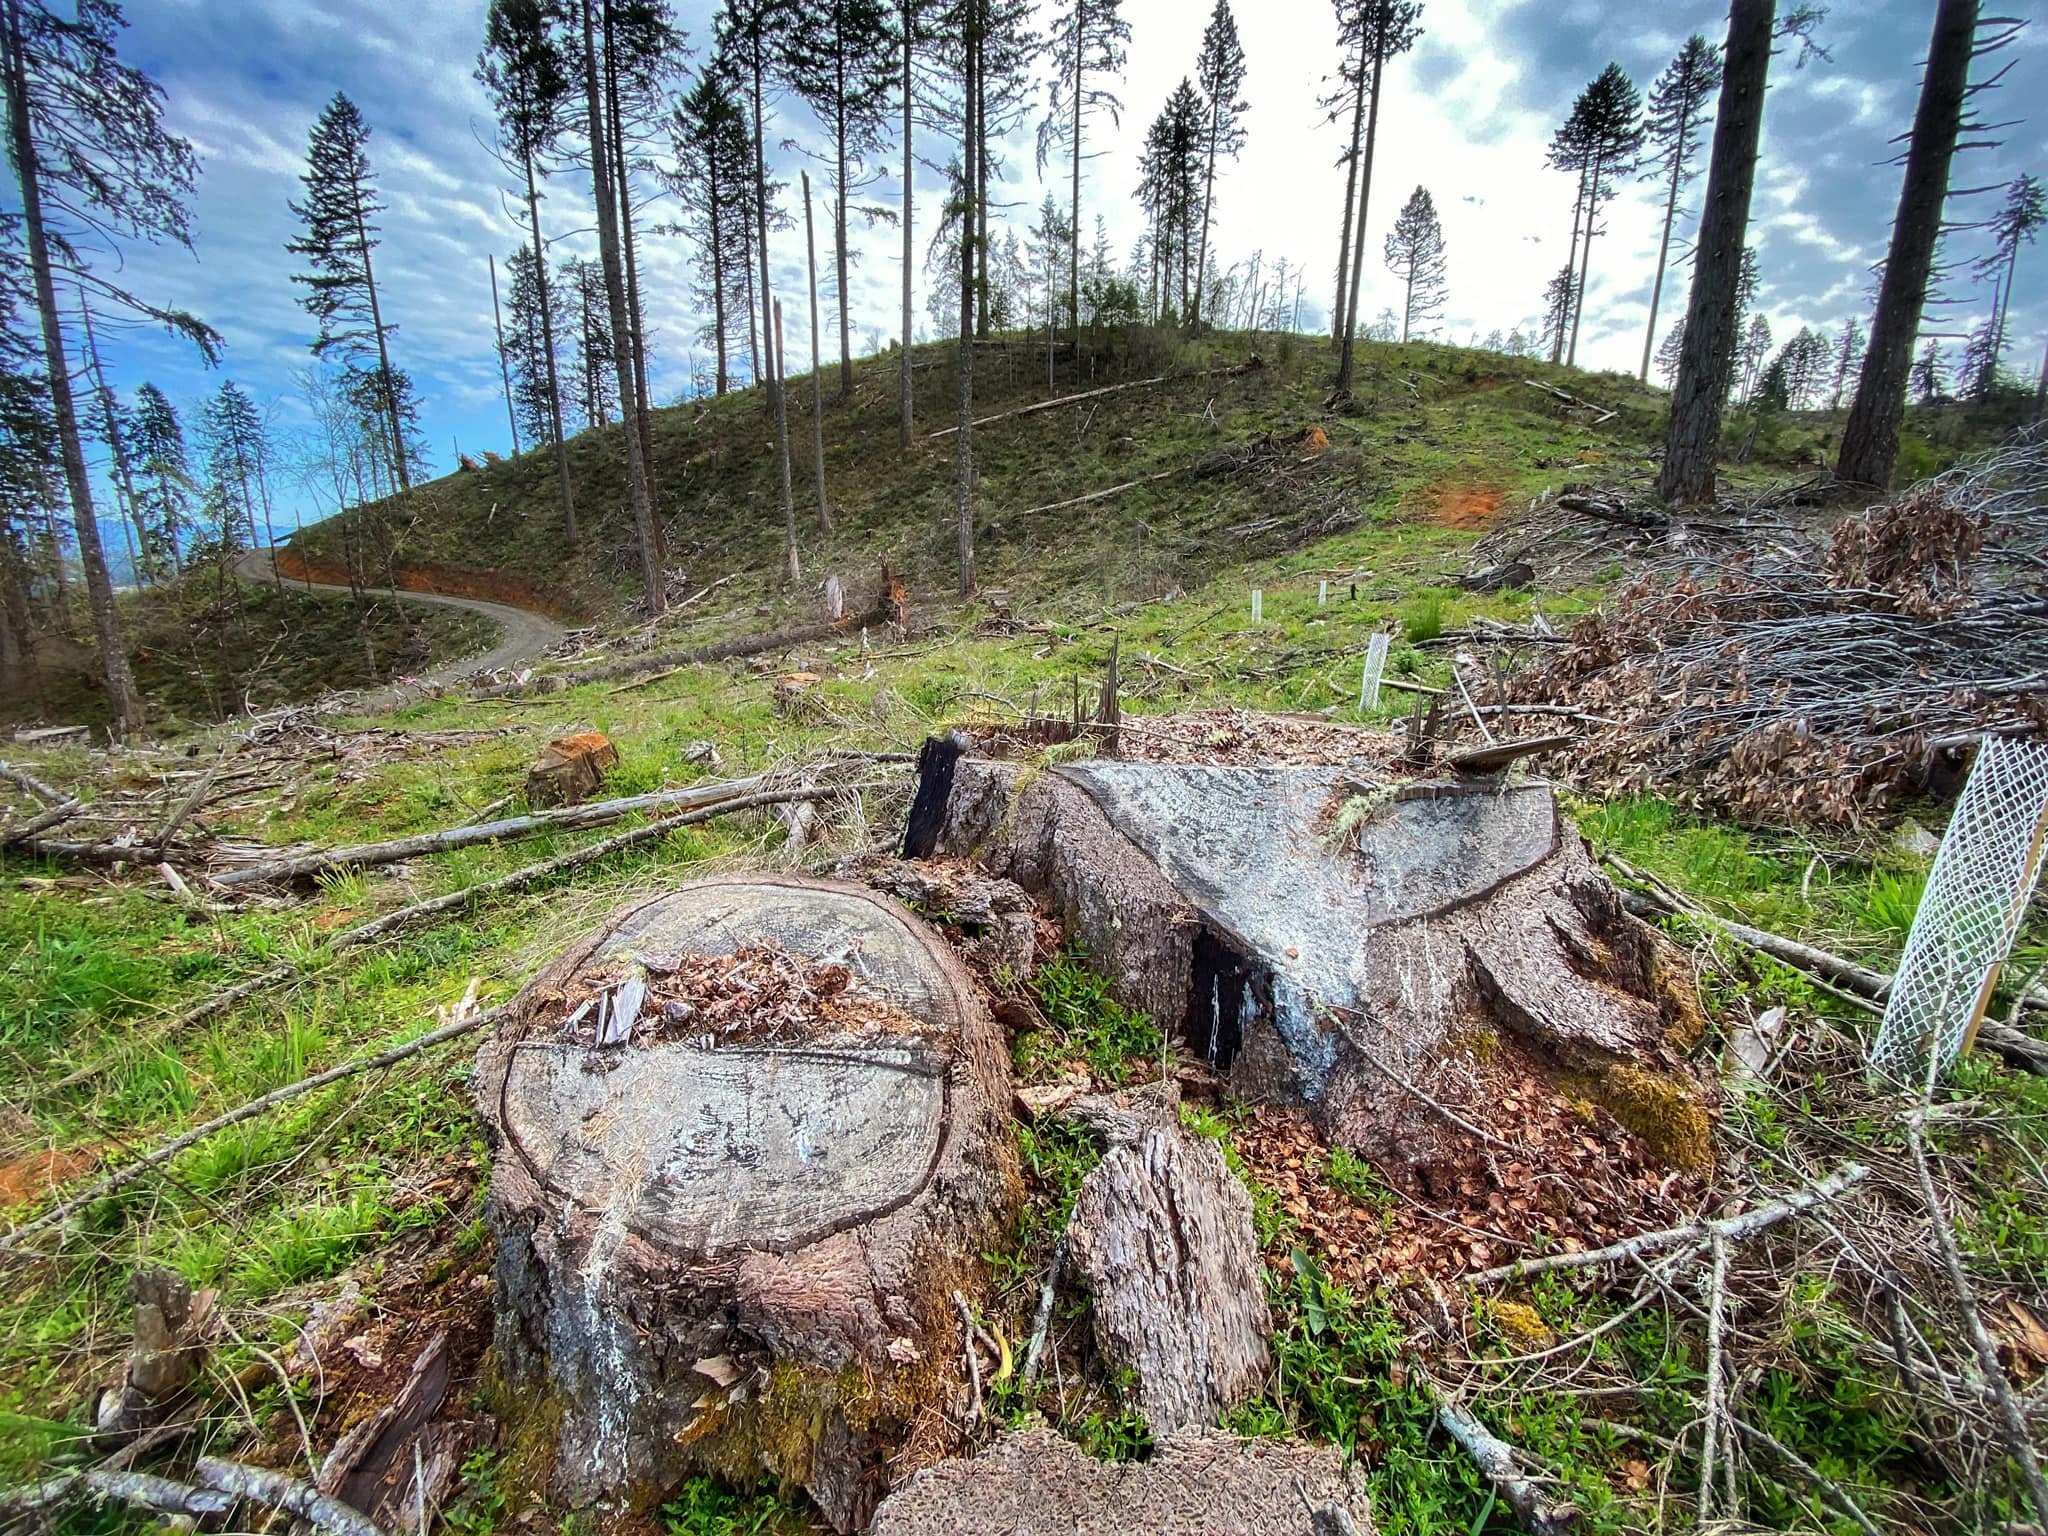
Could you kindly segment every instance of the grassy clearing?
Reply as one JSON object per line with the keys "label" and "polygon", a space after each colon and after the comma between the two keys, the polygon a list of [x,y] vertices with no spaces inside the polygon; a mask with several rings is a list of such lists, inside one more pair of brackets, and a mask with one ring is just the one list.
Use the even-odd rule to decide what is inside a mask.
{"label": "grassy clearing", "polygon": [[[1454,585],[1488,513],[1570,480],[1638,475],[1661,407],[1625,380],[1556,374],[1578,394],[1624,406],[1596,432],[1575,425],[1518,377],[1551,371],[1447,347],[1367,347],[1359,415],[1331,423],[1332,450],[1285,484],[1171,479],[1076,513],[1024,516],[1016,510],[1119,482],[1265,432],[1282,436],[1320,416],[1321,359],[1308,347],[1252,375],[1186,381],[983,430],[984,580],[1012,586],[1023,632],[967,636],[962,612],[938,608],[943,643],[822,652],[817,708],[798,720],[775,712],[772,677],[741,664],[693,669],[634,688],[589,685],[517,702],[428,700],[373,723],[419,734],[416,749],[365,762],[313,759],[297,783],[232,813],[232,831],[274,844],[350,842],[449,826],[517,789],[538,745],[573,728],[601,729],[620,746],[619,794],[750,771],[829,748],[909,748],[934,727],[1095,683],[1116,643],[1131,711],[1230,704],[1367,719],[1354,708],[1366,637],[1392,633],[1392,675],[1442,681],[1440,637],[1477,617],[1566,619],[1601,592],[1472,594]],[[0,907],[0,1169],[55,1151],[90,1167],[317,1069],[418,1032],[476,976],[494,1002],[617,902],[690,875],[773,860],[782,833],[760,813],[698,827],[369,951],[327,957],[322,935],[407,900],[458,889],[576,846],[592,833],[461,851],[327,882],[306,901],[210,916],[137,883],[10,863]],[[126,1273],[164,1261],[220,1295],[249,1344],[287,1342],[295,1320],[351,1265],[374,1293],[387,1258],[411,1238],[474,1233],[483,1165],[461,1048],[308,1099],[202,1146],[93,1212],[59,1260],[22,1267],[0,1300],[0,1479],[78,1459],[92,1385],[127,1345]],[[1505,1530],[1505,1513],[1431,1427],[1396,1296],[1346,1294],[1303,1252],[1268,1274],[1280,1363],[1273,1390],[1233,1418],[1240,1433],[1325,1436],[1368,1458],[1384,1531]],[[1925,869],[1884,846],[1749,832],[1639,799],[1575,808],[1589,837],[1728,914],[1889,965]],[[758,400],[741,395],[660,418],[662,482],[682,561],[698,580],[747,573],[663,630],[678,645],[785,621],[809,602],[774,580],[779,542]],[[1674,1485],[1658,1438],[1678,1435],[1702,1361],[1697,1328],[1652,1315],[1599,1341],[1645,1385],[1644,1410],[1619,1430],[1570,1392],[1488,1391],[1474,1408],[1560,1474],[1598,1532],[1640,1529]],[[808,567],[860,582],[885,555],[910,574],[914,604],[950,585],[950,472],[943,441],[896,454],[890,361],[871,360],[827,426],[838,533],[805,539]],[[544,463],[536,457],[428,486],[401,556],[505,568],[604,606],[633,581],[619,527],[600,516],[576,552],[553,540]],[[1869,1362],[1839,1350],[1825,1291],[1803,1300],[1781,1372],[1755,1389],[1769,1428],[1824,1470],[1863,1487],[1919,1477],[1896,1448],[1901,1419]],[[1159,1034],[1067,955],[1034,983],[1048,1027],[1015,1043],[1020,1077],[1045,1080],[1076,1069],[1128,1085],[1156,1073]],[[1018,1128],[1030,1205],[994,1271],[990,1314],[1015,1341],[1096,1144],[1054,1118]],[[1085,1369],[1086,1308],[1066,1299],[1056,1325],[1077,1352],[1032,1403],[1006,1383],[992,1405],[1011,1420],[1036,1407],[1097,1455],[1142,1455],[1147,1442],[1119,1382]],[[2043,1277],[2048,1233],[2020,1178],[1992,1163],[1965,1232],[1981,1264]],[[1854,1029],[1862,1020],[1783,969],[1705,948],[1719,1017],[1785,1002],[1800,1016]],[[661,1515],[672,1536],[800,1529],[796,1507],[770,1490],[731,1490],[687,1486]],[[1736,1130],[1763,1155],[1824,1132],[1825,1084],[1745,1105]],[[227,983],[289,957],[307,964],[299,981],[177,1036],[162,1022]],[[486,1458],[469,1467],[453,1524],[466,1536],[509,1527],[520,1500]],[[2041,1091],[1985,1066],[1969,1090],[2033,1127],[2048,1123]],[[1369,1163],[1332,1152],[1326,1181],[1369,1216],[1394,1197]],[[1549,1330],[1598,1321],[1603,1304],[1567,1287],[1541,1287],[1527,1301]],[[1132,374],[1239,361],[1243,345],[1227,338],[1128,361]],[[574,455],[590,509],[616,469],[617,432],[579,439]],[[1758,1488],[1751,1508],[1793,1528],[1824,1528],[1810,1503]],[[920,355],[920,410],[933,421],[950,366],[939,349]],[[998,363],[983,372],[990,410],[1043,387]],[[1261,1239],[1285,1252],[1289,1218],[1269,1190],[1252,1188]],[[1234,1161],[1232,1108],[1185,1111]],[[45,777],[75,783],[89,764],[76,751],[46,757]],[[1481,1314],[1503,1351],[1531,1347],[1492,1309]],[[249,1405],[266,1433],[290,1417],[272,1394]],[[1250,624],[1249,587],[1263,588],[1265,623]],[[1788,460],[1760,458],[1742,476],[1782,473]],[[2048,954],[2037,927],[2019,969]],[[1279,527],[1236,534],[1276,510]],[[710,741],[720,766],[691,760]]]}

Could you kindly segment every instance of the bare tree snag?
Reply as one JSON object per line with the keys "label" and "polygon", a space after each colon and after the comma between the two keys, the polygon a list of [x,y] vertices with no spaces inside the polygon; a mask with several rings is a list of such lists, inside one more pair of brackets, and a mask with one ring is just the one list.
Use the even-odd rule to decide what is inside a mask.
{"label": "bare tree snag", "polygon": [[[511,1380],[542,1395],[532,1410],[557,1418],[556,1491],[575,1501],[614,1491],[657,1492],[698,1471],[746,1482],[767,1475],[806,1489],[835,1530],[862,1529],[887,1485],[887,1461],[915,1416],[951,1399],[965,1359],[951,1293],[975,1289],[983,1252],[998,1246],[1021,1192],[1009,1122],[1006,1044],[970,981],[933,931],[885,898],[853,884],[764,875],[701,880],[628,910],[541,972],[479,1055],[478,1095],[494,1158],[488,1217],[498,1237],[499,1355]],[[652,1037],[623,1030],[615,1047],[564,1037],[565,997],[622,972],[634,977],[763,945],[848,969],[848,992],[874,1021],[859,1028],[741,1015]]]}
{"label": "bare tree snag", "polygon": [[1288,1097],[1311,1106],[1325,1136],[1374,1157],[1420,1165],[1441,1145],[1447,1122],[1418,1095],[1388,1091],[1388,1076],[1427,1085],[1433,1065],[1472,1029],[1508,1032],[1675,1164],[1700,1167],[1712,1157],[1705,1091],[1681,1059],[1702,1026],[1683,957],[1624,909],[1541,785],[1400,781],[1391,763],[1262,767],[1092,759],[1044,770],[938,751],[927,757],[909,852],[969,855],[1045,900],[1131,1005],[1148,1011],[1251,1098]]}
{"label": "bare tree snag", "polygon": [[1135,1134],[1110,1150],[1082,1183],[1067,1234],[1070,1253],[1090,1283],[1096,1339],[1106,1358],[1135,1375],[1141,1411],[1156,1438],[1193,1425],[1210,1424],[1262,1385],[1269,1363],[1270,1320],[1250,1197],[1214,1143],[1182,1131],[1176,1118],[1177,1091],[1152,1092],[1131,1128]]}
{"label": "bare tree snag", "polygon": [[1363,1470],[1336,1448],[1295,1441],[1245,1440],[1214,1430],[1186,1430],[1162,1440],[1149,1460],[1137,1463],[1099,1462],[1046,1427],[1005,1434],[974,1458],[950,1460],[920,1472],[879,1508],[869,1536],[962,1536],[962,1532],[1009,1536],[1181,1536],[1301,1536],[1315,1511],[1316,1530],[1347,1528],[1322,1512],[1335,1508],[1361,1536],[1375,1532]]}
{"label": "bare tree snag", "polygon": [[213,1322],[214,1291],[194,1291],[181,1274],[165,1267],[135,1272],[129,1283],[133,1308],[133,1339],[121,1379],[102,1392],[95,1416],[100,1434],[128,1434],[156,1425],[191,1386],[205,1360]]}

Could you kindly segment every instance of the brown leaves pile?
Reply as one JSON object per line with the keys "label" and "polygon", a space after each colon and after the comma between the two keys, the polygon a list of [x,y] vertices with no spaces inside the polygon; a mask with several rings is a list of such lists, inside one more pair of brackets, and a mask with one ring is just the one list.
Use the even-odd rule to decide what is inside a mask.
{"label": "brown leaves pile", "polygon": [[723,957],[688,953],[646,956],[581,972],[557,997],[541,1000],[542,1016],[562,1019],[565,1039],[595,1046],[599,999],[639,974],[647,991],[628,1040],[638,1046],[680,1039],[703,1046],[800,1044],[828,1037],[915,1037],[925,1032],[920,1020],[862,984],[847,965],[797,956],[777,944],[751,943]]}
{"label": "brown leaves pile", "polygon": [[1458,1111],[1516,1150],[1507,1152],[1448,1125],[1428,1162],[1412,1168],[1374,1167],[1385,1187],[1363,1202],[1339,1190],[1328,1178],[1330,1155],[1304,1108],[1262,1105],[1233,1130],[1232,1141],[1252,1177],[1275,1195],[1296,1229],[1278,1238],[1268,1258],[1284,1266],[1291,1243],[1304,1242],[1333,1279],[1350,1286],[1399,1285],[1424,1277],[1446,1287],[1466,1274],[1545,1251],[1580,1251],[1688,1220],[1707,1189],[1701,1175],[1670,1171],[1641,1141],[1604,1112],[1551,1087],[1510,1052],[1487,1068],[1473,1104]]}

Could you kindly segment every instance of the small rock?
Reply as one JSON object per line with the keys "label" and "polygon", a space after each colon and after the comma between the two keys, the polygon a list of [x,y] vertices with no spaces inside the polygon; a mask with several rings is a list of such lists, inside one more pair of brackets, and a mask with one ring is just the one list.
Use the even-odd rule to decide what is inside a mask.
{"label": "small rock", "polygon": [[1901,822],[1894,833],[1892,841],[1895,849],[1912,857],[1930,860],[1937,854],[1941,846],[1941,839],[1914,819],[1909,817]]}

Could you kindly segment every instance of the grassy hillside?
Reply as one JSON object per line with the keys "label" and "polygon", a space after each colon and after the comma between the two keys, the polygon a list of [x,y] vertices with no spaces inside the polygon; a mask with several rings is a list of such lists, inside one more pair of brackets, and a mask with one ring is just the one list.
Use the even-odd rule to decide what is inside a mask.
{"label": "grassy hillside", "polygon": [[[1454,520],[1571,480],[1641,473],[1662,424],[1663,396],[1619,375],[1592,376],[1486,352],[1427,344],[1363,346],[1352,412],[1332,418],[1323,408],[1331,366],[1326,344],[1310,339],[1260,337],[1260,367],[1229,374],[1253,355],[1247,337],[1215,335],[1188,342],[1145,331],[1074,366],[1065,359],[1049,392],[1043,352],[1018,339],[978,348],[975,397],[978,418],[1075,391],[1166,375],[1166,381],[991,425],[975,433],[982,584],[1118,601],[1196,585],[1220,570],[1324,536],[1428,514],[1444,499]],[[954,572],[952,438],[925,435],[954,422],[956,347],[933,344],[915,352],[917,439],[906,453],[897,447],[897,356],[862,360],[850,400],[825,403],[825,470],[835,529],[817,527],[807,378],[790,387],[793,480],[807,578],[838,572],[855,592],[884,558],[905,573],[914,594],[949,590]],[[392,528],[398,561],[513,574],[587,612],[603,612],[637,590],[638,568],[624,503],[621,429],[580,433],[568,450],[584,537],[573,548],[561,537],[551,454],[537,452],[443,478],[364,513]],[[749,573],[725,599],[734,607],[778,599],[782,537],[772,423],[758,389],[657,411],[655,465],[673,564],[699,580]],[[1329,452],[1283,471],[1208,478],[1173,475],[1076,508],[1029,510],[1192,465],[1204,455],[1267,435],[1283,440],[1314,424],[1329,436]],[[1617,413],[1597,426],[1522,379],[1560,386]],[[302,547],[336,558],[341,530],[332,522],[305,532]],[[1793,464],[1807,443],[1788,443],[1773,465]]]}

